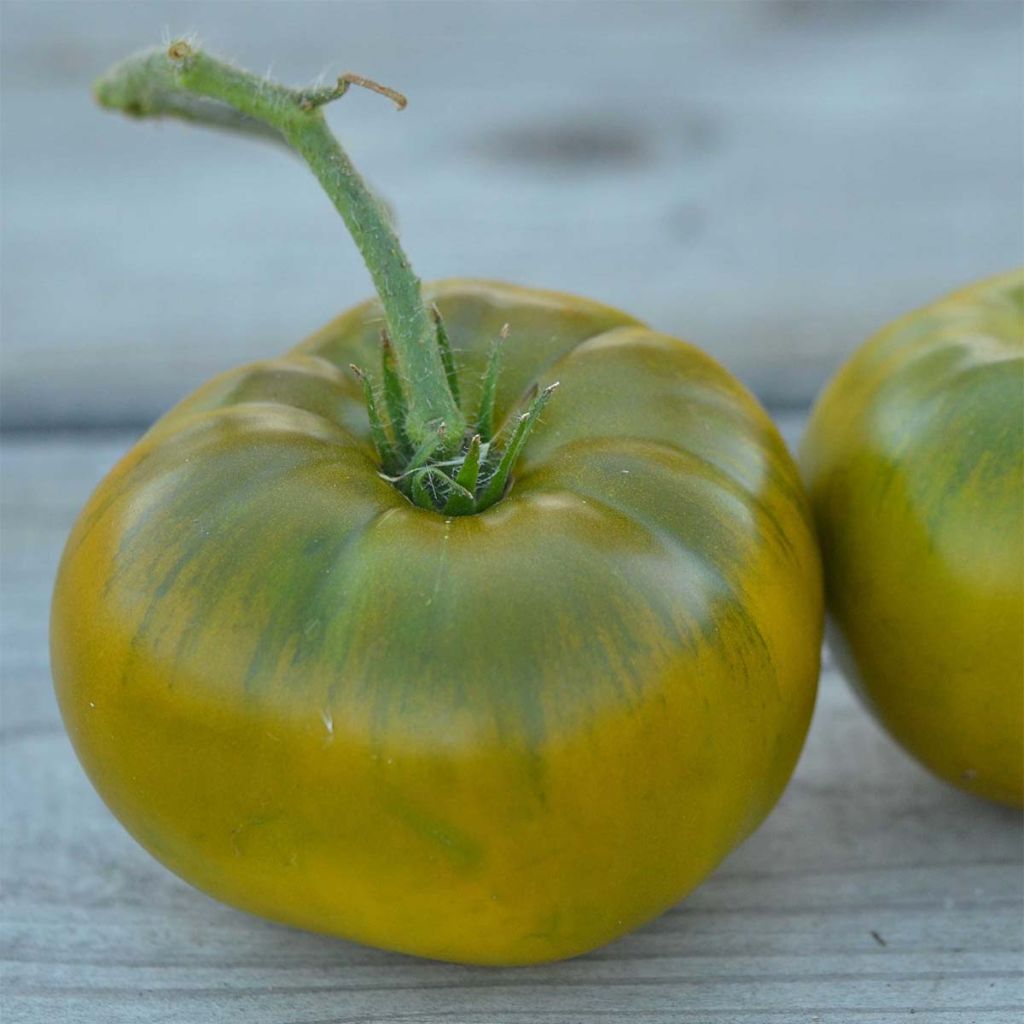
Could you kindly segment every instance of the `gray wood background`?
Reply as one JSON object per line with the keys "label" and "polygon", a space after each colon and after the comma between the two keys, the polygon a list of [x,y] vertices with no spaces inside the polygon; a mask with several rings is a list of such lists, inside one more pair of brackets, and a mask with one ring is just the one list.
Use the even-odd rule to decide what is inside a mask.
{"label": "gray wood background", "polygon": [[621,1020],[658,1024],[1017,1024],[1024,1013],[1024,849],[1020,815],[973,800],[931,779],[876,728],[826,657],[818,710],[796,777],[770,820],[683,904],[632,936],[569,964],[499,972],[421,962],[275,926],[217,905],[164,871],[123,833],[88,785],[61,727],[50,683],[46,641],[48,601],[59,550],[84,497],[146,422],[217,369],[284,349],[368,291],[367,277],[317,186],[297,163],[275,150],[174,125],[138,126],[93,109],[87,86],[114,59],[173,32],[195,30],[214,47],[290,81],[355,69],[407,90],[412,105],[400,116],[375,96],[350,94],[331,119],[372,182],[395,205],[405,240],[422,276],[484,275],[579,292],[619,305],[712,350],[775,406],[789,441],[800,435],[806,403],[843,354],[889,317],[961,283],[1022,261],[1022,8],[1016,3],[5,3],[0,5],[2,444],[0,448],[0,1019],[5,1024],[572,1024]]}
{"label": "gray wood background", "polygon": [[143,424],[215,371],[289,346],[369,291],[368,278],[333,211],[309,174],[285,152],[172,124],[141,126],[92,107],[90,81],[126,52],[193,29],[209,46],[292,83],[353,69],[406,90],[411,105],[400,115],[378,97],[353,92],[333,108],[331,121],[368,177],[395,208],[408,250],[422,277],[484,276],[573,291],[604,300],[711,350],[773,404],[805,404],[844,353],[890,317],[963,283],[1024,260],[1021,6],[998,2],[551,3],[4,3],[2,13],[4,423],[10,427]]}

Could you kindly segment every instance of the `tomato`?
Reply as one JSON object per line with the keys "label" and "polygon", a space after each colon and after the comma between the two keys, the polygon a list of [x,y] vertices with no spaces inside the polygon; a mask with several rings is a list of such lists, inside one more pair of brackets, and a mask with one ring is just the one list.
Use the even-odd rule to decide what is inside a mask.
{"label": "tomato", "polygon": [[465,279],[422,288],[385,214],[330,131],[319,108],[356,82],[404,103],[404,97],[357,75],[299,91],[260,79],[178,41],[125,60],[96,85],[101,103],[134,116],[177,116],[271,136],[303,155],[343,217],[377,287],[378,299],[355,308],[287,355],[221,375],[163,417],[101,483],[71,533],[56,581],[51,628],[52,670],[65,723],[83,765],[110,808],[139,841],[174,872],[221,900],[279,921],[424,956],[476,963],[525,964],[580,954],[633,928],[684,896],[767,815],[793,770],[814,704],[823,613],[821,573],[806,496],[782,441],[758,403],[707,355],[605,306],[563,295]]}
{"label": "tomato", "polygon": [[52,616],[52,663],[63,717],[82,763],[113,812],[150,852],[182,877],[221,900],[286,923],[425,956],[478,963],[527,963],[571,956],[606,942],[666,909],[693,888],[769,812],[791,774],[808,726],[816,687],[822,612],[817,550],[798,473],[766,414],[727,372],[695,348],[649,330],[622,313],[581,299],[484,282],[452,281],[430,287],[460,358],[462,392],[477,390],[490,343],[505,322],[513,325],[497,405],[500,419],[532,381],[562,383],[525,451],[508,495],[480,514],[452,518],[417,507],[379,475],[359,383],[344,369],[373,351],[382,311],[374,302],[357,307],[282,358],[241,368],[216,379],[161,419],[102,482],[73,530],[59,571]]}
{"label": "tomato", "polygon": [[870,340],[841,370],[816,404],[801,453],[821,538],[836,649],[863,698],[893,736],[935,774],[973,793],[1019,806],[1024,799],[1024,270],[981,282],[903,318]]}

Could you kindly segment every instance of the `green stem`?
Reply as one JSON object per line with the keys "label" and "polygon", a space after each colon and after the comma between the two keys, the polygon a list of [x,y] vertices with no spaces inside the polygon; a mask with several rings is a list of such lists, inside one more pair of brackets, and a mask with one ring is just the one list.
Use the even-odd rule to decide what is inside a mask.
{"label": "green stem", "polygon": [[285,140],[306,161],[342,217],[365,262],[381,301],[400,369],[408,407],[405,429],[415,444],[422,445],[444,423],[445,448],[453,451],[461,445],[467,424],[451,392],[436,335],[436,327],[422,297],[419,279],[415,276],[386,215],[328,127],[319,107],[343,94],[354,78],[343,77],[335,88],[301,91],[271,82],[202,53],[181,40],[164,51],[145,51],[119,64],[97,83],[96,94],[100,104],[139,117],[170,116]]}
{"label": "green stem", "polygon": [[176,65],[169,59],[167,48],[154,48],[134,55],[114,67],[94,84],[95,96],[100,105],[136,117],[171,117],[216,128],[264,138],[290,149],[282,134],[271,125],[247,115],[223,103],[182,90],[176,81]]}

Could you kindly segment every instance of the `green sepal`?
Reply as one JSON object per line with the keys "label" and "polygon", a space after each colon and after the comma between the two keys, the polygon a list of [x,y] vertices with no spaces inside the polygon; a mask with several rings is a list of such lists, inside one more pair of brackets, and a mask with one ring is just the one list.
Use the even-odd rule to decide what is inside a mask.
{"label": "green sepal", "polygon": [[369,376],[354,364],[350,367],[362,384],[369,422],[372,441],[380,459],[382,469],[387,473],[392,473],[396,471],[399,463],[398,454],[389,438],[378,408],[373,384]]}
{"label": "green sepal", "polygon": [[477,500],[477,512],[493,504],[502,497],[512,468],[515,464],[539,416],[554,390],[558,386],[557,382],[542,390],[533,400],[528,411],[519,417],[509,442],[502,454],[499,464]]}
{"label": "green sepal", "polygon": [[[412,474],[411,495],[413,502],[420,507],[437,511],[443,510],[446,514],[453,498],[457,498],[464,503],[468,503],[467,513],[473,511],[474,495],[435,466],[427,466],[417,470]],[[440,481],[447,494],[446,501],[440,490],[433,492],[426,486],[426,481],[431,478]]]}
{"label": "green sepal", "polygon": [[431,307],[431,311],[436,327],[437,341],[449,388],[456,405],[461,405],[461,400],[457,375],[452,351],[440,311],[435,303]]}
{"label": "green sepal", "polygon": [[402,473],[402,477],[406,476],[423,467],[443,442],[445,433],[444,425],[442,424],[432,431],[414,452],[405,465]]}
{"label": "green sepal", "polygon": [[405,424],[408,413],[407,403],[399,375],[393,347],[386,331],[382,329],[381,334],[382,375],[385,403],[400,449],[407,453],[413,449],[405,428]]}
{"label": "green sepal", "polygon": [[483,380],[483,387],[477,419],[477,431],[484,440],[489,441],[493,438],[494,422],[494,411],[498,377],[500,372],[502,344],[507,337],[510,329],[506,323],[502,329],[498,338],[492,347],[485,373]]}
{"label": "green sepal", "polygon": [[481,441],[480,435],[476,434],[472,439],[464,460],[455,479],[447,501],[443,508],[444,514],[455,515],[464,515],[473,513],[476,506],[475,495],[480,469]]}
{"label": "green sepal", "polygon": [[411,479],[411,497],[414,503],[421,508],[433,510],[437,507],[433,496],[427,489],[425,481],[433,471],[429,468],[423,468],[413,473]]}

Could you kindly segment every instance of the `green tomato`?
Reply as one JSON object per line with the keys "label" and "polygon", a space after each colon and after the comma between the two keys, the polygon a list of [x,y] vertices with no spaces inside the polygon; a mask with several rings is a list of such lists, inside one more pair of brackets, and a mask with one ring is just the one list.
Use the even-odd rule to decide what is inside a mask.
{"label": "green tomato", "polygon": [[982,282],[904,317],[874,337],[849,360],[819,399],[804,439],[802,457],[822,542],[829,605],[835,625],[835,647],[863,697],[892,735],[934,773],[971,792],[1018,806],[1024,802],[1024,270]]}

